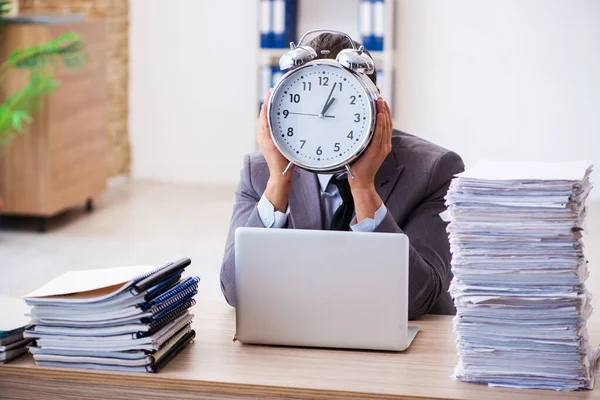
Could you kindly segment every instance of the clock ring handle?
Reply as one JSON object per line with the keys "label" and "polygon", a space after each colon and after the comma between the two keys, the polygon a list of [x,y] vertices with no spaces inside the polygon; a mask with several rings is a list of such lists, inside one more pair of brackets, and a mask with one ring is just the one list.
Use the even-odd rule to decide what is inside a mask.
{"label": "clock ring handle", "polygon": [[[341,31],[326,29],[314,29],[306,32],[301,38],[297,46],[302,46],[301,45],[302,43],[307,36],[317,32],[326,33],[333,33],[342,35],[346,37],[354,50],[358,50],[352,38],[346,33]],[[293,43],[290,43],[290,47],[293,49],[296,47]]]}

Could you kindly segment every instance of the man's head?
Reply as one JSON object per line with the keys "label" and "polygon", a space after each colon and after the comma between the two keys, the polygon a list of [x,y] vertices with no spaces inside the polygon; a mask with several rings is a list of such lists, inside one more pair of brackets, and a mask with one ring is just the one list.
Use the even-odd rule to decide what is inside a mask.
{"label": "man's head", "polygon": [[[326,33],[322,33],[310,41],[307,45],[313,48],[316,52],[318,58],[325,59],[331,59],[335,60],[339,52],[344,49],[352,47],[347,37],[340,34]],[[371,74],[367,75],[376,86],[377,82],[376,70]],[[354,41],[356,48],[358,48],[362,45],[358,42]],[[370,56],[369,52],[365,49],[365,53]]]}

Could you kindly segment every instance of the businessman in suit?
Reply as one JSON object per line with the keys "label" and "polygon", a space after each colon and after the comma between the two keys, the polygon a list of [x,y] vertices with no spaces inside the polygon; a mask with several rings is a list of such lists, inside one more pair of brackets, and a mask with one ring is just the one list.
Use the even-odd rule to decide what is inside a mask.
{"label": "businessman in suit", "polygon": [[[409,267],[409,319],[415,319],[427,313],[454,314],[455,310],[448,292],[450,280],[450,253],[446,225],[438,215],[445,210],[444,199],[452,177],[464,169],[463,162],[457,154],[412,135],[393,129],[390,109],[382,98],[377,101],[376,129],[371,142],[363,154],[352,166],[356,179],[348,179],[347,175],[330,175],[316,174],[297,168],[286,175],[282,174],[288,163],[275,146],[269,133],[266,108],[270,92],[261,110],[257,141],[262,151],[245,156],[232,215],[221,272],[221,288],[229,304],[235,307],[237,303],[235,283],[234,252],[234,233],[237,227],[252,227],[399,233],[405,233],[410,238]],[[347,38],[334,34],[321,34],[310,43],[319,55],[324,50],[323,57],[334,58],[340,50],[347,47]],[[376,73],[369,76],[376,85]]]}

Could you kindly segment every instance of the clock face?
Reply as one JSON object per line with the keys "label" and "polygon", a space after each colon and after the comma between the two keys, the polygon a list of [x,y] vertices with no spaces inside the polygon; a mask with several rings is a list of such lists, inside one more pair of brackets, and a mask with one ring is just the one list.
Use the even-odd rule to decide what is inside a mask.
{"label": "clock face", "polygon": [[340,167],[352,160],[366,147],[370,139],[374,122],[374,84],[369,92],[365,87],[362,78],[331,61],[319,60],[319,63],[310,63],[287,74],[274,91],[270,100],[269,119],[272,137],[280,151],[287,159],[304,168],[318,172],[340,170]]}

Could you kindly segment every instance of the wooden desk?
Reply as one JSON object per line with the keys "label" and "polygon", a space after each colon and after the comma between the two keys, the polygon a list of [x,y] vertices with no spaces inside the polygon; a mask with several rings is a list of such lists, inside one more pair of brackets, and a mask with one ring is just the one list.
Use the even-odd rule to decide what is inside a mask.
{"label": "wooden desk", "polygon": [[[145,399],[235,399],[239,398],[274,399],[384,399],[417,398],[470,399],[479,398],[504,400],[508,398],[531,399],[600,398],[600,390],[565,393],[548,391],[495,388],[453,381],[449,378],[457,361],[456,349],[451,328],[451,317],[429,316],[415,323],[422,329],[409,350],[399,354],[387,353],[266,347],[244,345],[231,341],[234,330],[234,312],[224,304],[201,302],[195,308],[197,337],[195,342],[176,358],[159,374],[136,374],[45,368],[35,366],[30,355],[0,367],[0,399]],[[600,331],[592,330],[593,343],[597,344]]]}

